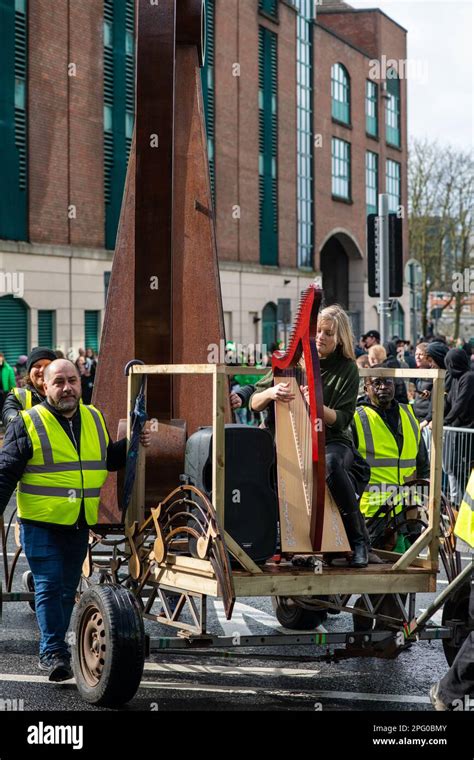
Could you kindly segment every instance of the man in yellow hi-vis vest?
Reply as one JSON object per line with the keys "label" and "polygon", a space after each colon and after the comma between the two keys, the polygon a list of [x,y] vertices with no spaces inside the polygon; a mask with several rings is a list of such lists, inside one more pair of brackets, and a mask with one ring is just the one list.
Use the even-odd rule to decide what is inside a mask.
{"label": "man in yellow hi-vis vest", "polygon": [[2,419],[3,425],[7,428],[11,421],[17,417],[21,411],[30,409],[34,406],[41,403],[45,400],[44,381],[44,372],[47,366],[56,360],[56,354],[51,349],[44,347],[37,347],[32,350],[27,358],[26,367],[27,371],[26,380],[26,385],[23,387],[14,387],[6,397],[2,412]]}
{"label": "man in yellow hi-vis vest", "polygon": [[367,518],[374,516],[389,497],[396,504],[401,501],[406,490],[409,497],[413,497],[406,485],[416,477],[425,478],[429,477],[429,461],[425,445],[421,436],[419,424],[410,406],[399,403],[394,399],[395,387],[393,378],[367,377],[365,382],[366,400],[356,408],[352,426],[354,443],[358,451],[371,467],[370,480],[361,498],[360,507],[362,514]]}
{"label": "man in yellow hi-vis vest", "polygon": [[[65,640],[88,542],[89,528],[97,523],[100,490],[110,472],[124,467],[126,462],[126,439],[111,443],[103,415],[94,406],[81,405],[81,381],[74,363],[59,358],[48,365],[44,371],[45,402],[19,414],[8,427],[0,455],[0,515],[4,511],[17,485],[17,503],[20,526],[21,543],[33,574],[36,612],[40,633],[40,668],[47,671],[51,681],[62,681],[72,677],[69,651]],[[150,443],[150,432],[142,432],[141,443],[147,447]]]}
{"label": "man in yellow hi-vis vest", "polygon": [[[430,698],[435,709],[439,711],[452,710],[474,710],[474,589],[473,576],[471,575],[471,587],[469,603],[469,614],[471,631],[465,640],[447,674],[436,684],[430,689]],[[468,544],[471,550],[471,565],[473,561],[472,552],[474,548],[474,470],[473,468],[459,511],[454,531],[456,535]]]}

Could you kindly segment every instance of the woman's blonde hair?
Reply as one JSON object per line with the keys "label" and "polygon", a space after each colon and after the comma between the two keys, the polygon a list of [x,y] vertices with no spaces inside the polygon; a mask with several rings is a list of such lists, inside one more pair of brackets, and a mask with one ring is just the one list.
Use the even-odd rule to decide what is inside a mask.
{"label": "woman's blonde hair", "polygon": [[348,359],[355,361],[354,343],[355,341],[350,321],[346,312],[337,304],[333,304],[322,309],[318,316],[318,326],[323,322],[332,322],[334,327],[336,344],[341,346],[342,354]]}

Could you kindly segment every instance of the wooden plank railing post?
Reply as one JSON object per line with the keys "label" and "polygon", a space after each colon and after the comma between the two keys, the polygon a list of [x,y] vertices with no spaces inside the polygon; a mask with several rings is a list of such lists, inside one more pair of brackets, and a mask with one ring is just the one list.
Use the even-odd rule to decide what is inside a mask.
{"label": "wooden plank railing post", "polygon": [[429,550],[432,570],[438,572],[438,558],[440,523],[441,488],[442,484],[442,456],[443,434],[444,404],[444,388],[446,371],[440,369],[433,381],[432,402],[432,432],[430,466],[429,513],[429,527],[433,529]]}
{"label": "wooden plank railing post", "polygon": [[215,364],[215,370],[213,376],[213,433],[212,456],[212,503],[216,513],[220,528],[224,531],[225,505],[225,394],[227,383],[225,368]]}

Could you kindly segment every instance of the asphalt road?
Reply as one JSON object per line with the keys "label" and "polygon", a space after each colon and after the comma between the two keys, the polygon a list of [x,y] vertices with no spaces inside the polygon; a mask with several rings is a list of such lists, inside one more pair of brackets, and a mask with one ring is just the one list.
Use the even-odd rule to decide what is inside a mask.
{"label": "asphalt road", "polygon": [[[288,647],[247,650],[229,657],[185,653],[173,654],[166,651],[152,654],[147,662],[139,691],[124,711],[212,710],[313,711],[430,711],[429,688],[448,670],[440,641],[417,643],[400,654],[396,660],[364,659],[346,660],[337,664],[322,663],[311,660],[311,647]],[[74,681],[52,685],[37,667],[38,633],[35,617],[26,603],[4,604],[0,632],[0,700],[16,700],[20,708],[29,711],[110,711],[85,704],[79,696]],[[211,601],[209,605],[209,630],[216,634],[269,634],[276,631],[284,633],[274,615],[270,599],[266,598],[238,599],[232,621],[226,622],[220,602]],[[351,630],[351,616],[345,613],[329,617],[321,630],[334,631]],[[21,557],[15,575],[14,590],[19,590],[21,575],[27,567],[26,559]],[[165,628],[147,622],[147,631],[154,637],[170,634]],[[417,612],[427,607],[434,594],[419,594],[417,598]],[[440,573],[438,591],[446,584],[445,575]],[[464,563],[468,560],[467,551],[463,551]],[[433,622],[441,622],[439,612]],[[13,544],[9,545],[9,553],[13,553]]]}

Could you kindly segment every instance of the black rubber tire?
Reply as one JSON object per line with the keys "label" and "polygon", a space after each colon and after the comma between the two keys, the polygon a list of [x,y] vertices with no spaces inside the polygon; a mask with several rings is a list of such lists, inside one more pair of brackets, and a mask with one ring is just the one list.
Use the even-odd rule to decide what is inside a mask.
{"label": "black rubber tire", "polygon": [[[21,581],[22,589],[26,592],[30,593],[35,591],[33,575],[31,569],[23,573]],[[28,601],[27,603],[30,608],[34,613],[36,609],[34,600],[32,601]]]}
{"label": "black rubber tire", "polygon": [[314,611],[305,609],[293,604],[288,605],[286,601],[286,597],[276,597],[275,613],[279,623],[284,627],[293,630],[311,630],[316,628],[324,622],[327,618],[327,612],[323,610]]}
{"label": "black rubber tire", "polygon": [[[469,582],[459,588],[452,597],[448,598],[444,605],[442,615],[442,626],[447,625],[449,621],[461,621],[468,629],[469,623],[469,600],[471,591]],[[464,637],[457,647],[451,639],[442,639],[444,652],[448,665],[452,665],[464,641]]]}
{"label": "black rubber tire", "polygon": [[[113,707],[122,705],[131,700],[137,692],[143,673],[145,654],[145,640],[143,620],[139,604],[131,592],[121,586],[104,584],[91,586],[82,595],[77,605],[74,625],[73,668],[79,692],[82,698],[90,704]],[[85,651],[100,664],[100,672],[91,671],[84,657]],[[95,638],[96,652],[92,653],[90,640],[94,627],[99,633]]]}

